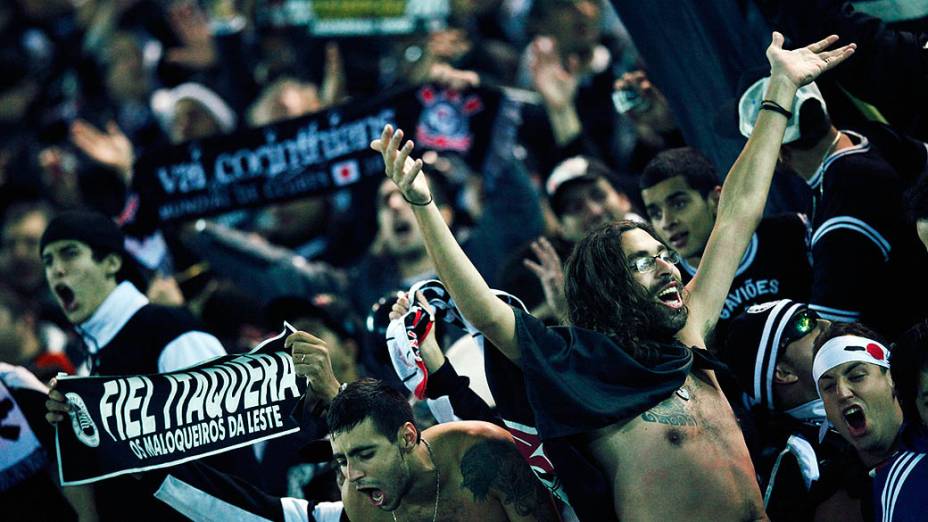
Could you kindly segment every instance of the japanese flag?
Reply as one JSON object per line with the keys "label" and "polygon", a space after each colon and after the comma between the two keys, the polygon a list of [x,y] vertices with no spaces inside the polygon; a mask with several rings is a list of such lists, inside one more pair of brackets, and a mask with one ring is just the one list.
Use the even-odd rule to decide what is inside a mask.
{"label": "japanese flag", "polygon": [[357,182],[360,178],[360,173],[357,161],[355,160],[349,160],[347,161],[339,162],[332,165],[332,174],[334,182],[336,186],[343,186]]}

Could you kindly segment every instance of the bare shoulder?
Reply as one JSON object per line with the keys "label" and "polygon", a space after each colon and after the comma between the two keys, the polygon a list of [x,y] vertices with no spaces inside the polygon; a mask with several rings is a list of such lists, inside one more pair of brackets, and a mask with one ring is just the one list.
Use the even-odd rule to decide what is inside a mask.
{"label": "bare shoulder", "polygon": [[455,447],[463,453],[471,446],[484,440],[500,440],[512,443],[511,435],[504,429],[494,424],[481,421],[457,421],[436,425],[423,431],[422,436],[436,445]]}
{"label": "bare shoulder", "polygon": [[470,422],[460,428],[466,435],[466,440],[462,445],[459,469],[462,489],[478,503],[493,501],[498,502],[507,512],[510,520],[556,520],[553,504],[548,492],[534,474],[527,462],[518,451],[509,432],[495,425],[482,422]]}

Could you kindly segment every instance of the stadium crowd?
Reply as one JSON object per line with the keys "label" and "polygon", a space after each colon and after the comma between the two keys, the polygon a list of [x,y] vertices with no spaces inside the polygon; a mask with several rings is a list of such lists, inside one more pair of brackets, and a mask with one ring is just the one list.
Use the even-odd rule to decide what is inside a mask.
{"label": "stadium crowd", "polygon": [[[0,511],[4,520],[499,520],[916,521],[928,518],[928,279],[919,275],[928,262],[928,9],[922,1],[726,0],[713,7],[743,32],[719,37],[697,1],[654,2],[650,28],[622,24],[638,6],[629,0],[413,0],[384,2],[305,0],[13,0],[0,4],[0,375]],[[59,391],[60,377],[152,375],[179,371],[228,354],[241,354],[281,331],[292,324],[284,344],[300,383],[299,431],[184,462],[78,485],[61,485],[59,432],[83,427],[72,397]],[[326,186],[281,197],[268,195],[175,219],[149,208],[187,191],[218,194],[220,181],[244,190],[249,176],[279,186],[318,167],[295,164],[297,155],[237,160],[235,177],[215,157],[236,154],[259,136],[271,143],[298,125],[339,129],[343,117],[414,104],[419,112],[408,123],[397,113],[366,127],[362,148],[319,164]],[[663,66],[676,60],[706,67],[698,86]],[[177,170],[168,163],[202,154],[217,168]],[[632,41],[646,31],[681,34],[663,43]],[[706,143],[737,143],[731,161]]]}

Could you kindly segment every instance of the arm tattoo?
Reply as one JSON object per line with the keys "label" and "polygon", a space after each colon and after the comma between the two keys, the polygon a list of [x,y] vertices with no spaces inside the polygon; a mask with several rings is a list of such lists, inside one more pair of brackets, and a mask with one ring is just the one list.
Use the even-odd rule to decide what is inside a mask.
{"label": "arm tattoo", "polygon": [[517,513],[522,516],[534,515],[541,517],[552,511],[547,492],[531,471],[528,464],[511,444],[500,440],[485,440],[475,445],[466,452],[461,461],[461,470],[464,487],[471,491],[476,502],[485,502],[493,492],[503,504],[511,504]]}
{"label": "arm tattoo", "polygon": [[697,426],[697,422],[695,417],[687,412],[682,403],[673,396],[641,414],[641,420],[675,426]]}

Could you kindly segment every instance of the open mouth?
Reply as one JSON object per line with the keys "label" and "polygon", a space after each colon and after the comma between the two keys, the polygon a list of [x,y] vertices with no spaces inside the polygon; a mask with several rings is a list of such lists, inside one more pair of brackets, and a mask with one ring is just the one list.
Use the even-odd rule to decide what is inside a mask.
{"label": "open mouth", "polygon": [[395,235],[400,236],[409,234],[412,230],[412,226],[409,222],[403,221],[399,221],[394,224],[393,230]]}
{"label": "open mouth", "polygon": [[657,293],[658,300],[664,305],[674,309],[682,308],[684,304],[679,285],[675,282],[666,286]]}
{"label": "open mouth", "polygon": [[54,291],[60,301],[63,308],[66,312],[73,312],[77,307],[76,297],[74,292],[71,288],[64,284],[58,284],[54,286]]}
{"label": "open mouth", "polygon": [[371,502],[375,507],[379,507],[383,504],[385,500],[385,496],[383,491],[377,488],[373,487],[360,487],[356,489],[359,491],[359,492],[368,496]]}
{"label": "open mouth", "polygon": [[679,250],[686,245],[688,237],[688,232],[679,232],[670,236],[669,239],[670,244],[676,249]]}
{"label": "open mouth", "polygon": [[866,417],[861,407],[856,405],[852,405],[844,409],[842,413],[845,422],[852,437],[858,437],[864,434],[867,430],[867,422]]}

